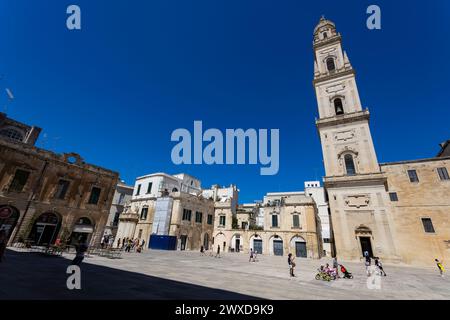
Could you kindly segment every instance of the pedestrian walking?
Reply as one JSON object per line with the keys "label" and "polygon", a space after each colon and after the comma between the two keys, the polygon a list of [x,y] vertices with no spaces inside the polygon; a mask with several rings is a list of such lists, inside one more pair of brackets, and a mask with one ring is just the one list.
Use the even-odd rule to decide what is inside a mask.
{"label": "pedestrian walking", "polygon": [[113,247],[114,237],[112,236],[110,236],[108,240],[108,248],[112,248]]}
{"label": "pedestrian walking", "polygon": [[294,258],[291,252],[290,254],[289,252],[288,257],[288,263],[290,272],[290,276],[293,277],[295,277],[294,270],[296,265],[294,261]]}
{"label": "pedestrian walking", "polygon": [[435,261],[436,263],[441,276],[442,277],[444,277],[444,274],[445,270],[443,264],[437,259],[435,259]]}
{"label": "pedestrian walking", "polygon": [[86,252],[88,250],[88,246],[84,239],[83,241],[77,245],[76,246],[76,254],[74,259],[71,264],[79,266],[83,260]]}
{"label": "pedestrian walking", "polygon": [[141,243],[142,250],[143,248],[144,250],[145,243],[146,243],[144,239],[143,239]]}
{"label": "pedestrian walking", "polygon": [[217,251],[215,256],[216,258],[220,258],[220,245],[217,246]]}
{"label": "pedestrian walking", "polygon": [[333,268],[337,278],[340,278],[339,273],[339,264],[336,257],[334,257],[333,260]]}
{"label": "pedestrian walking", "polygon": [[203,256],[205,255],[205,252],[203,244],[200,248],[200,255]]}
{"label": "pedestrian walking", "polygon": [[371,259],[369,255],[366,255],[365,258],[365,264],[366,272],[367,276],[370,276],[371,272],[370,271],[371,263]]}
{"label": "pedestrian walking", "polygon": [[251,262],[253,259],[253,263],[254,262],[253,258],[254,260],[254,253],[252,247],[250,250],[249,262]]}
{"label": "pedestrian walking", "polygon": [[132,243],[131,244],[131,239],[128,239],[126,244],[125,251],[126,252],[130,252]]}
{"label": "pedestrian walking", "polygon": [[380,273],[380,275],[385,276],[386,276],[386,274],[383,268],[383,266],[380,258],[378,257],[376,257],[374,263],[375,265],[378,269]]}
{"label": "pedestrian walking", "polygon": [[117,248],[121,248],[121,238],[119,238],[117,244]]}
{"label": "pedestrian walking", "polygon": [[6,232],[5,230],[0,230],[0,262],[2,262],[4,254],[6,250],[7,243]]}

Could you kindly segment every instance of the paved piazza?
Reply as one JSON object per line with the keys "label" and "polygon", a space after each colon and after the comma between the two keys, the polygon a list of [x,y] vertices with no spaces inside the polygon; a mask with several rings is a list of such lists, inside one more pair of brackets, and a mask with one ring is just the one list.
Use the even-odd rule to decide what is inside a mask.
{"label": "paved piazza", "polygon": [[96,256],[86,257],[82,265],[81,290],[67,290],[66,285],[66,269],[74,255],[65,253],[63,257],[51,257],[36,253],[7,250],[4,262],[0,264],[0,299],[257,299],[261,298],[266,299],[450,299],[450,275],[442,279],[435,268],[421,269],[395,265],[384,265],[388,276],[382,278],[381,289],[368,289],[366,283],[367,277],[362,263],[344,263],[353,274],[355,279],[340,279],[331,282],[315,281],[316,267],[331,260],[297,259],[296,278],[289,278],[286,257],[264,256],[260,255],[257,263],[249,263],[247,254],[228,253],[220,258],[200,256],[199,252],[146,250],[142,253],[124,253],[121,259],[112,259]]}

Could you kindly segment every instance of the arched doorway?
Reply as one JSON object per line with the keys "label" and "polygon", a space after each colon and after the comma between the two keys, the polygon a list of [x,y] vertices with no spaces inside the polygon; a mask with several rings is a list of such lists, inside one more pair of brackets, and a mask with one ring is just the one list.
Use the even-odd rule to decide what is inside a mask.
{"label": "arched doorway", "polygon": [[29,237],[30,240],[32,240],[34,245],[49,245],[54,243],[55,241],[61,225],[61,221],[60,216],[54,213],[48,212],[42,214],[38,217],[34,223],[31,231]]}
{"label": "arched doorway", "polygon": [[294,250],[296,257],[301,257],[306,258],[307,256],[307,252],[306,241],[301,236],[295,235],[291,240],[290,245],[293,250]]}
{"label": "arched doorway", "polygon": [[225,252],[226,250],[226,236],[221,232],[220,232],[215,236],[214,247],[215,252],[217,252],[217,247],[220,247],[221,252]]}
{"label": "arched doorway", "polygon": [[207,233],[205,233],[204,236],[203,246],[205,250],[209,250],[209,234]]}
{"label": "arched doorway", "polygon": [[279,256],[283,256],[283,241],[281,237],[277,235],[273,235],[275,236],[271,237],[270,242],[272,245],[272,251],[273,255]]}
{"label": "arched doorway", "polygon": [[240,234],[234,234],[231,240],[230,246],[232,251],[236,252],[240,252],[241,251],[242,243],[242,239]]}
{"label": "arched doorway", "polygon": [[7,205],[3,205],[1,206],[0,207],[0,230],[5,230],[6,234],[6,237],[7,241],[8,241],[16,225],[19,218],[19,211],[15,208]]}
{"label": "arched doorway", "polygon": [[250,241],[250,249],[253,249],[256,253],[261,254],[263,253],[263,241],[261,237],[259,235],[255,234],[251,236]]}
{"label": "arched doorway", "polygon": [[363,256],[370,255],[368,256],[373,257],[372,242],[371,243],[372,236],[372,232],[370,228],[364,225],[359,225],[355,230],[355,234],[358,239],[359,239],[359,243],[362,255]]}
{"label": "arched doorway", "polygon": [[90,241],[91,235],[92,235],[94,231],[94,227],[90,219],[86,217],[81,217],[83,218],[78,219],[77,223],[74,226],[70,239],[70,244],[73,245],[84,242],[89,243]]}

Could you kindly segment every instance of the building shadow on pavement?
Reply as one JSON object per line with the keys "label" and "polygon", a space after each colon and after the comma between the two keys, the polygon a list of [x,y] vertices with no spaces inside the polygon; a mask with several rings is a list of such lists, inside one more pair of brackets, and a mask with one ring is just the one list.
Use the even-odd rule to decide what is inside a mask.
{"label": "building shadow on pavement", "polygon": [[[213,300],[239,300],[260,299],[260,298],[223,290],[206,287],[117,269],[85,263],[81,264],[81,290],[69,290],[66,285],[67,278],[71,276],[65,272],[72,261],[58,256],[47,256],[39,253],[21,252],[7,250],[3,261],[0,265],[0,300],[13,299],[53,300],[94,299],[106,300],[117,299],[141,299],[158,300],[162,299]],[[188,272],[188,270],[180,270],[180,272]]]}

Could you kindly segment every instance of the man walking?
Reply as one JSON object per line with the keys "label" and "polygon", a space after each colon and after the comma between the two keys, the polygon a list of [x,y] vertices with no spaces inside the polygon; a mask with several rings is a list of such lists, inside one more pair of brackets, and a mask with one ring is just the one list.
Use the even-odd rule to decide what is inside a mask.
{"label": "man walking", "polygon": [[220,258],[220,245],[218,245],[217,248],[217,252],[215,256],[217,259],[217,257]]}
{"label": "man walking", "polygon": [[254,259],[254,253],[252,248],[251,247],[250,252],[249,262],[251,262],[253,258],[253,261],[254,263],[254,261],[253,257]]}
{"label": "man walking", "polygon": [[88,246],[85,240],[81,240],[83,241],[77,245],[76,246],[76,254],[74,259],[71,264],[79,266],[83,260],[86,252],[88,248]]}

